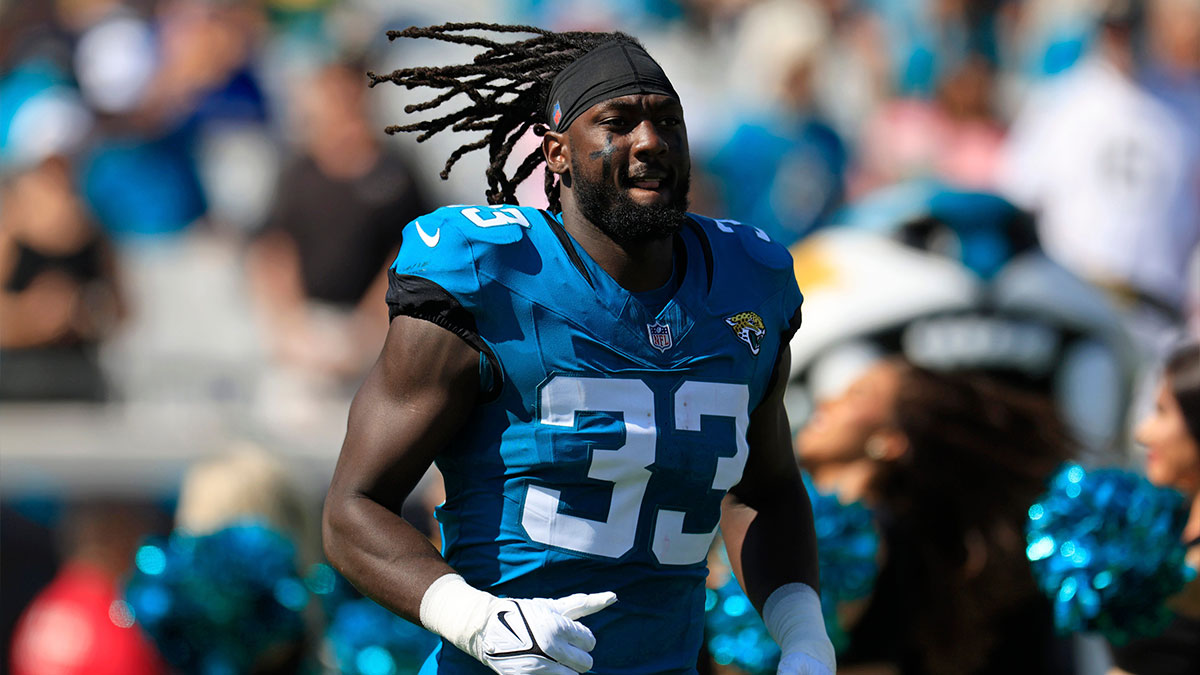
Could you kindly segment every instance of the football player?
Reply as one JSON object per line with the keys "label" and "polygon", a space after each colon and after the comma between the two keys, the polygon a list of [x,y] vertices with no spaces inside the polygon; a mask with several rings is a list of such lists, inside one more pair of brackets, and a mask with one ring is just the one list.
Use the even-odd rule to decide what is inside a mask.
{"label": "football player", "polygon": [[[453,152],[442,175],[468,150],[489,149],[488,206],[448,206],[408,223],[389,281],[390,331],[378,361],[353,401],[344,443],[326,502],[323,526],[326,555],[355,585],[382,604],[443,637],[421,673],[694,673],[702,640],[707,551],[720,528],[736,573],[783,650],[779,673],[832,673],[836,666],[819,607],[815,540],[810,506],[794,461],[782,398],[788,371],[788,341],[799,325],[801,300],[788,252],[754,227],[686,213],[690,163],[682,105],[666,74],[635,39],[620,33],[555,33],[518,25],[452,24],[389,33],[389,38],[429,38],[483,48],[470,64],[400,70],[371,80],[445,91],[408,111],[432,110],[460,96],[465,106],[435,118],[389,129],[431,135],[444,130],[484,130],[488,135]],[[399,515],[403,501],[433,462],[445,477],[447,501],[436,509],[444,546],[441,552]],[[513,189],[544,161],[549,210],[518,206]],[[515,143],[531,128],[543,144],[509,175],[504,170]],[[530,39],[500,42],[478,32],[534,33]]]}

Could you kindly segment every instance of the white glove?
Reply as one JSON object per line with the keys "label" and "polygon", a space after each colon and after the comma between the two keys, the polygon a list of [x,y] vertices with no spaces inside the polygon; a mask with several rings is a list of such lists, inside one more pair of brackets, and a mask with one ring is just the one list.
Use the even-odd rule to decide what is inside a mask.
{"label": "white glove", "polygon": [[780,646],[782,654],[776,675],[832,675],[836,670],[835,650],[826,633],[819,597],[811,587],[801,583],[789,583],[774,590],[763,605],[763,618],[770,634]]}
{"label": "white glove", "polygon": [[420,607],[420,618],[425,627],[445,638],[457,647],[502,675],[569,675],[590,671],[593,661],[589,653],[597,642],[591,631],[576,620],[605,608],[617,600],[615,593],[577,594],[555,599],[502,599],[471,587],[460,575],[452,574],[438,578],[426,591]]}

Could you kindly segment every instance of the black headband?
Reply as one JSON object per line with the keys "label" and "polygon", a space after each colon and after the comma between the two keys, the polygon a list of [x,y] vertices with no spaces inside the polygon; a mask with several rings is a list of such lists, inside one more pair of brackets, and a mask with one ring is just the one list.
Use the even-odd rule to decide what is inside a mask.
{"label": "black headband", "polygon": [[642,47],[626,40],[614,40],[598,47],[578,58],[556,76],[551,86],[544,117],[552,130],[558,132],[565,131],[575,119],[595,104],[605,100],[633,94],[659,94],[679,98],[663,70]]}

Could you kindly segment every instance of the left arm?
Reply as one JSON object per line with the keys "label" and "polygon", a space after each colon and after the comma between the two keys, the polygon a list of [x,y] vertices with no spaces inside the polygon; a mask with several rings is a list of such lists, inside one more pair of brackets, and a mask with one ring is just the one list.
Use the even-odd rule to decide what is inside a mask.
{"label": "left arm", "polygon": [[729,491],[722,504],[721,531],[733,570],[754,606],[761,612],[766,599],[774,590],[787,583],[799,582],[818,590],[819,580],[815,534],[811,506],[792,449],[790,429],[783,401],[790,365],[790,353],[784,344],[774,372],[774,384],[763,401],[752,413],[747,434],[750,451],[741,482]]}
{"label": "left arm", "polygon": [[779,673],[832,673],[835,669],[833,647],[826,635],[817,594],[819,579],[815,530],[811,506],[793,454],[790,430],[783,399],[790,368],[790,354],[785,342],[775,368],[773,385],[764,400],[752,413],[747,435],[750,452],[741,482],[730,490],[722,504],[721,530],[733,571],[783,651]]}

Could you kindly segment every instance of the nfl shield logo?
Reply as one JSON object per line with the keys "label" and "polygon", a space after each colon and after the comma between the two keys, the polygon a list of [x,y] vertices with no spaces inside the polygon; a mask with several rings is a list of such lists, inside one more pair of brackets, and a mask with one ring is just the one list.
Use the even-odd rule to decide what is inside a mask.
{"label": "nfl shield logo", "polygon": [[647,325],[648,333],[651,345],[660,351],[664,352],[672,347],[673,343],[669,325],[657,322]]}

